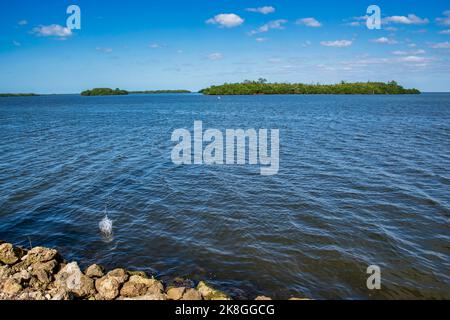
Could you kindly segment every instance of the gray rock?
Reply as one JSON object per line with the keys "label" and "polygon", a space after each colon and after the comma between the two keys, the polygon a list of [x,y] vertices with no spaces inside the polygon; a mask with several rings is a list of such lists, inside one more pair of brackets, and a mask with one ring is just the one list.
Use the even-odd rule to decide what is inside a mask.
{"label": "gray rock", "polygon": [[68,264],[63,268],[60,271],[56,276],[55,282],[55,286],[60,290],[69,292],[74,294],[74,296],[82,298],[83,297],[88,297],[95,294],[95,289],[93,280],[82,273],[78,266],[77,262],[73,262]]}

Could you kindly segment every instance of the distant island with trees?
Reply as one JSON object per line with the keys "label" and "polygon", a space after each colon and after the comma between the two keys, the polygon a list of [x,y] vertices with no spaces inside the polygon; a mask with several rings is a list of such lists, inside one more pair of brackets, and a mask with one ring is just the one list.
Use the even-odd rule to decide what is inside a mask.
{"label": "distant island with trees", "polygon": [[114,89],[114,90],[110,88],[95,88],[91,90],[86,90],[82,92],[81,93],[82,96],[99,96],[118,95],[128,95],[128,91],[119,89],[119,88]]}
{"label": "distant island with trees", "polygon": [[95,88],[90,90],[86,90],[82,92],[81,93],[82,96],[100,96],[117,95],[140,94],[168,94],[187,93],[191,93],[191,91],[187,90],[154,90],[134,91],[130,91],[122,90],[118,88],[114,89],[114,90],[110,88]]}
{"label": "distant island with trees", "polygon": [[39,96],[38,94],[30,93],[0,93],[0,97],[24,97],[35,96]]}
{"label": "distant island with trees", "polygon": [[208,95],[253,95],[276,94],[420,94],[421,92],[416,89],[406,89],[394,81],[386,82],[362,82],[348,83],[343,81],[338,84],[313,84],[291,83],[268,83],[266,79],[261,79],[254,81],[247,80],[241,83],[226,83],[222,85],[214,86],[201,90],[199,92]]}
{"label": "distant island with trees", "polygon": [[191,91],[187,90],[179,90],[175,89],[177,90],[154,90],[136,91],[131,91],[128,93],[135,94],[170,94],[187,93],[191,93]]}
{"label": "distant island with trees", "polygon": [[[417,89],[409,89],[405,88],[394,81],[386,82],[355,82],[351,83],[343,81],[337,84],[327,84],[279,83],[270,83],[265,79],[261,78],[255,81],[246,80],[240,83],[226,83],[222,85],[213,85],[198,92],[207,95],[263,95],[286,94],[297,94],[301,95],[318,94],[331,94],[348,95],[355,94],[378,95],[420,94],[421,92]],[[178,89],[129,91],[116,88],[117,89],[105,88],[95,88],[90,90],[81,91],[81,96],[107,96],[137,94],[182,94],[191,93],[191,91]],[[0,93],[0,97],[24,97],[39,96],[39,94],[29,93]]]}

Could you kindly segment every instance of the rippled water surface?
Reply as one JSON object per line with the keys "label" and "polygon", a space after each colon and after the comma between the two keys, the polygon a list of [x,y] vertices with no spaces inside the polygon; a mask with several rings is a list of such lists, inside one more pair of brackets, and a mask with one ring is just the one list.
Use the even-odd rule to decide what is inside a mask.
{"label": "rippled water surface", "polygon": [[[145,270],[163,278],[182,276],[195,280],[206,279],[236,297],[254,298],[258,293],[286,299],[292,295],[323,298],[450,298],[450,94],[424,94],[419,96],[234,96],[218,98],[198,95],[135,95],[115,97],[48,96],[19,98],[0,98],[0,238],[16,244],[55,246],[68,259],[77,259],[84,267],[96,261],[108,267],[122,266]],[[170,160],[172,131],[177,128],[193,129],[194,120],[203,120],[203,128],[280,128],[280,172],[274,176],[261,176],[256,166],[175,166]],[[374,263],[382,269],[382,291],[369,291],[366,287],[366,268]],[[98,223],[104,216],[105,205],[114,224],[114,239],[108,243],[99,233]]]}

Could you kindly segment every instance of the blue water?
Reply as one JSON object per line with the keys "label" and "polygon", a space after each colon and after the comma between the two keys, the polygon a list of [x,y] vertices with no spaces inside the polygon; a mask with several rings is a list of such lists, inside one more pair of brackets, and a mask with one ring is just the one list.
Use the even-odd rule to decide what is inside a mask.
{"label": "blue water", "polygon": [[[147,271],[163,279],[179,276],[195,280],[205,279],[234,296],[252,298],[262,293],[278,299],[304,295],[313,298],[450,298],[450,94],[425,94],[418,96],[226,96],[221,98],[197,95],[138,95],[107,97],[85,97],[66,95],[0,99],[0,239],[26,246],[42,245],[56,247],[68,259],[78,260],[84,267],[96,261],[110,268],[120,266]],[[175,128],[193,129],[194,120],[203,120],[203,128],[255,128],[280,129],[280,169],[278,175],[261,177],[258,166],[175,166],[169,157],[174,144],[170,139]],[[382,272],[382,290],[370,291],[366,286],[368,265],[379,265]],[[105,242],[99,231],[98,223],[103,217],[105,205],[114,224],[114,239]]]}

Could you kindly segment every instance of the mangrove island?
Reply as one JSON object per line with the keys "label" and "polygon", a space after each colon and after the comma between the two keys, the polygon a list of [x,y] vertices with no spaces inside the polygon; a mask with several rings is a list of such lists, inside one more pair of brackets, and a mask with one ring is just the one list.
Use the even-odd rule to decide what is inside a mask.
{"label": "mangrove island", "polygon": [[420,91],[416,89],[406,89],[394,81],[386,82],[362,82],[348,83],[343,81],[338,84],[313,84],[291,83],[268,83],[266,79],[260,79],[256,81],[247,80],[241,83],[226,83],[222,85],[214,86],[201,90],[200,93],[207,95],[242,95],[275,94],[420,94]]}
{"label": "mangrove island", "polygon": [[30,93],[0,93],[0,97],[24,97],[35,96],[39,96],[38,94]]}
{"label": "mangrove island", "polygon": [[117,88],[114,90],[110,88],[95,88],[91,90],[86,90],[82,92],[81,93],[82,96],[99,96],[118,95],[128,95],[128,91]]}

